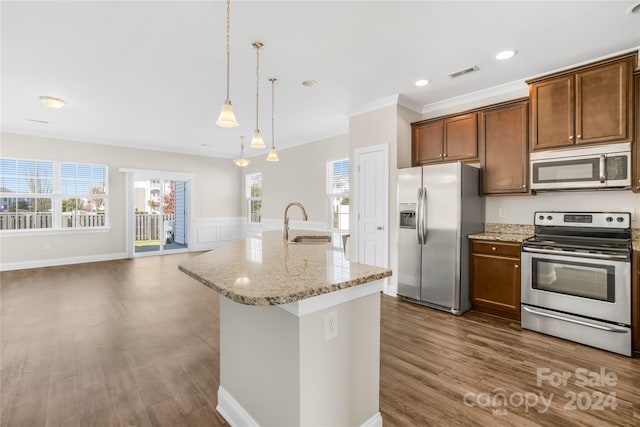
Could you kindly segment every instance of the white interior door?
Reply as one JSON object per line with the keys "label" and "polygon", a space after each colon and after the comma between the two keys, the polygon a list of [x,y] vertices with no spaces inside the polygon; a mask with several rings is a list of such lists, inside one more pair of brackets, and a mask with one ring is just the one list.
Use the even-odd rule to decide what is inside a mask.
{"label": "white interior door", "polygon": [[388,267],[388,193],[389,189],[388,168],[388,144],[359,149],[354,152],[356,159],[357,201],[358,262],[366,264],[384,267]]}

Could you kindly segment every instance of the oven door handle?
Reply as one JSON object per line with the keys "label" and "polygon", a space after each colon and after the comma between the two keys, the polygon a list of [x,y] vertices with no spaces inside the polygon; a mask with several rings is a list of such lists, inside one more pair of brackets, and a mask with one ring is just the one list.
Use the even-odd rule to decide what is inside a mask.
{"label": "oven door handle", "polygon": [[546,317],[577,324],[609,332],[621,333],[625,333],[629,331],[628,329],[612,326],[606,326],[589,322],[566,317],[544,311],[539,311],[534,308],[522,305],[522,309],[532,314],[544,317]]}
{"label": "oven door handle", "polygon": [[526,247],[522,247],[522,251],[535,253],[555,255],[566,256],[570,256],[588,258],[610,260],[627,260],[629,259],[628,255],[624,255],[598,254],[594,253],[574,252],[569,252],[560,250],[542,249],[533,248],[524,246]]}

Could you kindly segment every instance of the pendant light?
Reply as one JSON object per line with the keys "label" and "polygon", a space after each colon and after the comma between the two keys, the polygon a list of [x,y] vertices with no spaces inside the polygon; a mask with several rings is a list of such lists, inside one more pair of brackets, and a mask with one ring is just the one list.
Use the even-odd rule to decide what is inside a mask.
{"label": "pendant light", "polygon": [[215,124],[220,127],[237,127],[239,124],[236,119],[230,99],[229,91],[230,92],[229,86],[230,74],[230,0],[227,0],[226,21],[226,63],[227,67],[226,72],[226,99],[223,105],[219,116]]}
{"label": "pendant light", "polygon": [[279,159],[275,148],[274,127],[275,119],[274,121],[275,111],[275,82],[278,80],[275,78],[270,78],[269,80],[272,85],[272,129],[271,127],[272,135],[272,145],[270,150],[266,159],[268,161],[279,161]]}
{"label": "pendant light", "polygon": [[256,51],[256,91],[256,125],[252,140],[251,139],[250,148],[256,149],[260,149],[265,147],[263,139],[259,129],[259,89],[259,53],[260,49],[264,46],[261,42],[256,42],[252,44]]}
{"label": "pendant light", "polygon": [[245,167],[250,164],[251,160],[247,159],[245,159],[243,155],[244,145],[244,136],[240,136],[241,142],[241,154],[239,159],[234,159],[233,161],[237,166],[241,167]]}

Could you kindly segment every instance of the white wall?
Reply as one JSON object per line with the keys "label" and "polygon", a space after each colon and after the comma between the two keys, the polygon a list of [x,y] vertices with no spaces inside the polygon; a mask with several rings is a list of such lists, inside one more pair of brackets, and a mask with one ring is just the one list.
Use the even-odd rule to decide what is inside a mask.
{"label": "white wall", "polygon": [[[253,157],[250,165],[243,169],[243,177],[247,174],[261,172],[263,188],[263,221],[265,225],[276,224],[281,228],[283,220],[283,212],[288,203],[295,201],[302,203],[308,215],[309,227],[316,229],[320,227],[328,226],[329,216],[328,200],[326,195],[327,161],[349,158],[348,134],[338,136],[287,149],[278,150],[280,162],[266,162],[265,157]],[[291,220],[301,220],[303,216],[296,206],[289,210]],[[242,198],[241,209],[246,218],[246,204]],[[244,197],[244,177],[242,187]]]}
{"label": "white wall", "polygon": [[[351,183],[355,182],[355,174],[354,167],[356,160],[353,152],[359,148],[385,144],[389,145],[389,158],[388,171],[389,180],[388,193],[389,209],[388,214],[389,222],[387,227],[389,239],[388,246],[389,267],[395,272],[397,271],[397,213],[396,198],[397,188],[396,173],[398,161],[398,108],[396,104],[373,111],[367,112],[350,117],[349,128],[349,145],[351,164]],[[352,212],[350,223],[351,243],[349,253],[350,260],[354,261],[358,260],[357,245],[358,238],[357,231],[357,219],[355,214],[357,210],[357,193],[351,199],[350,213]],[[389,287],[388,292],[395,293],[394,289],[397,288],[397,277],[395,273],[389,280]]]}
{"label": "white wall", "polygon": [[[490,197],[486,198],[485,223],[533,224],[535,210],[584,211],[623,211],[632,213],[632,227],[640,229],[640,194],[635,194],[630,191],[595,191],[591,192],[558,192],[540,193],[534,196]],[[500,209],[504,209],[505,218],[500,217]]]}
{"label": "white wall", "polygon": [[14,134],[2,133],[0,156],[62,161],[99,163],[108,165],[109,181],[109,219],[111,230],[104,232],[63,232],[34,235],[3,235],[0,244],[0,263],[3,269],[66,263],[72,261],[87,261],[123,257],[126,250],[125,233],[125,175],[119,172],[119,168],[158,170],[189,173],[195,175],[195,212],[191,213],[191,221],[208,221],[240,217],[239,189],[241,174],[231,160],[127,148]]}

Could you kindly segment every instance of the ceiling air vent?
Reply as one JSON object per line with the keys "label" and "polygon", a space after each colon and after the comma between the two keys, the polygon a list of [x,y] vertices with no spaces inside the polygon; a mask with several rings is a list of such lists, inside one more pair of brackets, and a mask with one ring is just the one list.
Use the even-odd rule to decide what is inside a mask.
{"label": "ceiling air vent", "polygon": [[479,71],[479,67],[474,65],[475,66],[471,67],[452,73],[448,75],[451,78],[455,78],[471,73]]}

